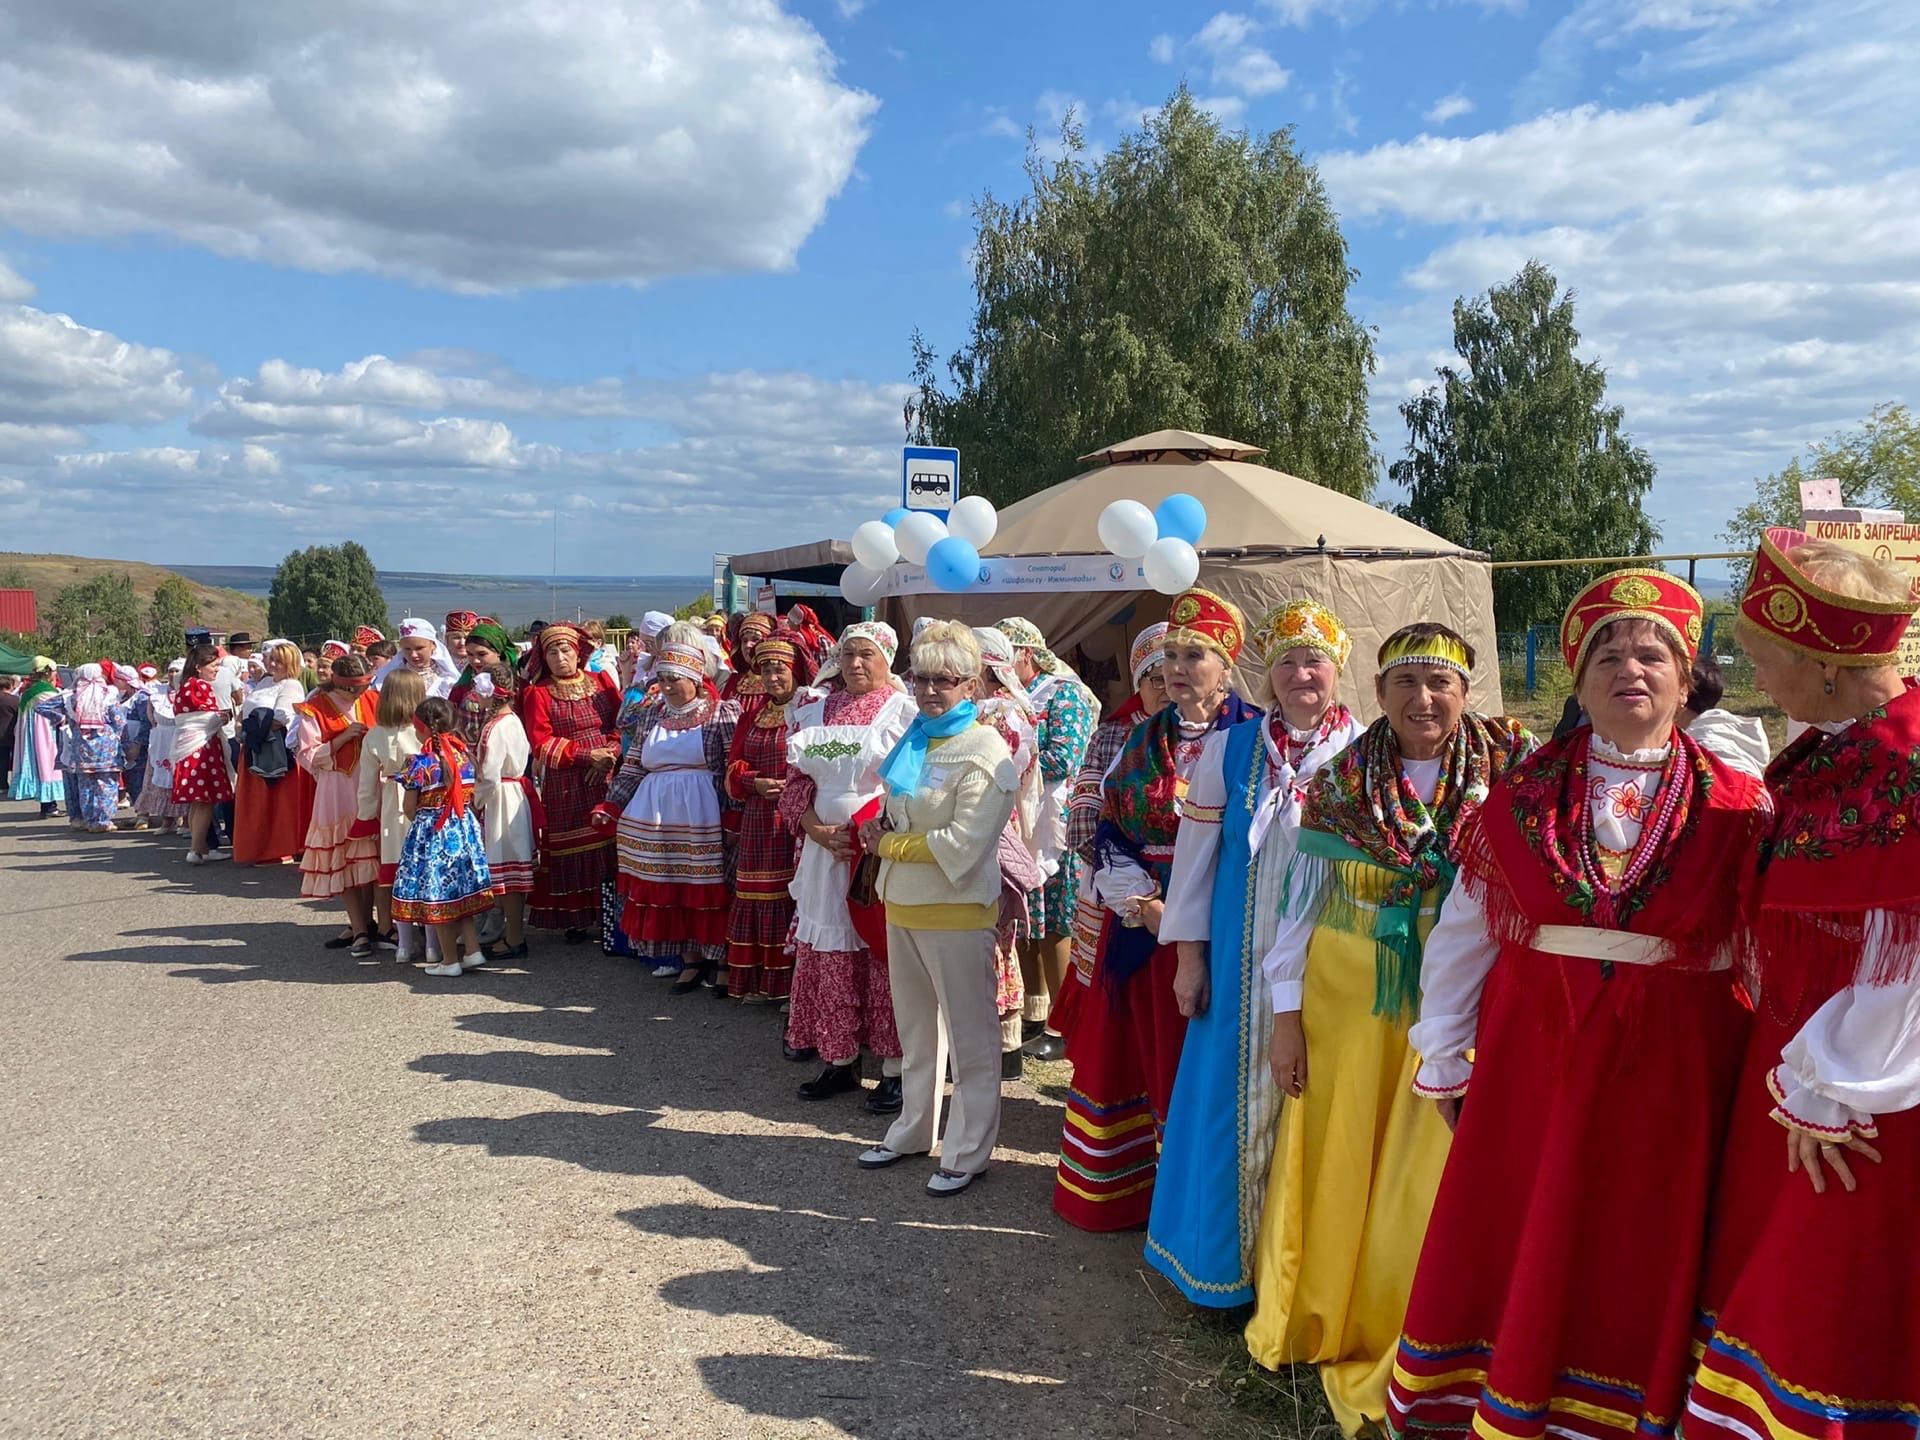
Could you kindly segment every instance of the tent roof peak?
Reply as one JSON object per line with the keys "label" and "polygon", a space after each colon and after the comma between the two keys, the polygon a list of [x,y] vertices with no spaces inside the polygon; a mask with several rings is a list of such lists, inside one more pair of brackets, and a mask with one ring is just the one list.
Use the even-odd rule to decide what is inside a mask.
{"label": "tent roof peak", "polygon": [[1200,463],[1225,460],[1236,461],[1253,459],[1267,454],[1265,448],[1250,446],[1234,440],[1181,429],[1165,429],[1111,444],[1079,457],[1081,463],[1115,465],[1134,463]]}

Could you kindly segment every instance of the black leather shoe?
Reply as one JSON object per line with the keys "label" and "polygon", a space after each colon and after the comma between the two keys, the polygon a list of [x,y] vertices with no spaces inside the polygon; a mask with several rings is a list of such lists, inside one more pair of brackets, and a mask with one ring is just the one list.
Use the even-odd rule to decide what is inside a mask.
{"label": "black leather shoe", "polygon": [[817,1051],[812,1047],[801,1047],[797,1048],[787,1044],[783,1041],[782,1049],[784,1058],[789,1062],[802,1063],[811,1062],[817,1058]]}
{"label": "black leather shoe", "polygon": [[1063,1038],[1055,1034],[1043,1033],[1023,1046],[1021,1052],[1027,1057],[1044,1061],[1055,1061],[1065,1058],[1065,1048]]}
{"label": "black leather shoe", "polygon": [[1024,1070],[1022,1050],[1003,1051],[1001,1066],[1001,1077],[1003,1081],[1022,1079]]}
{"label": "black leather shoe", "polygon": [[900,1078],[883,1076],[865,1101],[867,1110],[877,1114],[897,1114],[903,1107],[903,1103]]}
{"label": "black leather shoe", "polygon": [[800,1098],[811,1101],[825,1100],[839,1094],[860,1088],[857,1063],[843,1066],[828,1065],[815,1080],[801,1084],[798,1088]]}

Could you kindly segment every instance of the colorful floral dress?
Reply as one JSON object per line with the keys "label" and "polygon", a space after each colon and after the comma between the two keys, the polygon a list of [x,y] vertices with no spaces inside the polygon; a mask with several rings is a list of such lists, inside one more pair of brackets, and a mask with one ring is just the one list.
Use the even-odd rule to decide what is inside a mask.
{"label": "colorful floral dress", "polygon": [[1041,774],[1050,812],[1040,838],[1044,849],[1043,865],[1057,865],[1057,870],[1029,896],[1031,933],[1036,937],[1057,937],[1071,934],[1077,888],[1077,870],[1070,857],[1064,854],[1069,792],[1078,776],[1099,716],[1099,704],[1089,689],[1073,677],[1042,674],[1028,689],[1036,713]]}
{"label": "colorful floral dress", "polygon": [[430,925],[453,924],[492,908],[492,883],[478,819],[467,801],[472,785],[472,768],[458,739],[448,736],[459,767],[457,787],[449,783],[448,769],[440,755],[426,750],[412,759],[396,783],[420,795],[417,809],[410,824],[394,883],[392,913],[396,921]]}
{"label": "colorful floral dress", "polygon": [[80,820],[95,830],[111,828],[117,808],[122,762],[120,731],[127,717],[127,708],[117,702],[106,707],[104,723],[95,725],[68,720],[72,730],[71,763],[65,768],[76,776]]}

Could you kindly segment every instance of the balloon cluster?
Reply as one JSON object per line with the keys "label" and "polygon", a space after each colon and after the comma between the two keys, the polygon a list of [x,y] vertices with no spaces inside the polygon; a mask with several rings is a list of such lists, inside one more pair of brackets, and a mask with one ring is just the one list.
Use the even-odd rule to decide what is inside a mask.
{"label": "balloon cluster", "polygon": [[997,534],[998,516],[994,505],[983,496],[967,495],[956,502],[945,521],[930,513],[895,507],[880,519],[865,522],[855,529],[851,541],[856,561],[842,572],[841,591],[848,603],[863,606],[872,604],[884,592],[886,571],[898,561],[925,567],[929,579],[942,591],[961,593],[978,582],[981,549]]}
{"label": "balloon cluster", "polygon": [[1165,498],[1152,510],[1135,500],[1117,500],[1106,506],[1097,523],[1101,542],[1117,557],[1140,561],[1142,575],[1153,589],[1163,594],[1178,594],[1193,585],[1199,575],[1199,557],[1195,548],[1208,523],[1204,505],[1190,494],[1176,493]]}

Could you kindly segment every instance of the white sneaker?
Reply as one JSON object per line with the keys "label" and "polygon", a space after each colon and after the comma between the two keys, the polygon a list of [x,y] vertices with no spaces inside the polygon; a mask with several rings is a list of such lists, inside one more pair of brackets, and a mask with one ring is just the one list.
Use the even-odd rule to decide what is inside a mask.
{"label": "white sneaker", "polygon": [[189,850],[183,858],[185,863],[196,866],[207,863],[208,856],[199,852]]}
{"label": "white sneaker", "polygon": [[682,967],[678,964],[655,965],[651,973],[654,978],[676,977],[681,973]]}
{"label": "white sneaker", "polygon": [[213,849],[206,853],[205,858],[206,862],[219,862],[230,861],[232,857],[231,849]]}
{"label": "white sneaker", "polygon": [[456,977],[464,973],[462,965],[458,963],[451,963],[424,967],[422,974],[439,977]]}

